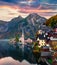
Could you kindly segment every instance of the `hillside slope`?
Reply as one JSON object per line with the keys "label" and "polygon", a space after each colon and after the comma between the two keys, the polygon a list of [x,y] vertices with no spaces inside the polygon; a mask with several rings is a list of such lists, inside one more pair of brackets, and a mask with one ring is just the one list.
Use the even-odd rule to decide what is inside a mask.
{"label": "hillside slope", "polygon": [[45,24],[48,26],[52,27],[53,29],[56,25],[57,27],[57,15],[53,16],[47,20]]}

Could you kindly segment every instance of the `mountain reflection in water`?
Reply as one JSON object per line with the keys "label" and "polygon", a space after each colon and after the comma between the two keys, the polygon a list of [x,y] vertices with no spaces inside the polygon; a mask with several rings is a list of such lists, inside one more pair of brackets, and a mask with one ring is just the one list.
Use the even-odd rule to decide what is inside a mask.
{"label": "mountain reflection in water", "polygon": [[[25,47],[23,49],[22,44],[18,43],[16,45],[9,43],[9,40],[5,39],[7,40],[1,40],[0,43],[0,58],[9,57],[11,57],[15,59],[15,60],[19,60],[21,63],[24,59],[25,60],[32,64],[32,63],[35,64],[36,62],[32,52],[32,48],[31,45],[27,44],[23,46]],[[21,50],[25,49],[24,50],[24,51]],[[26,63],[26,65],[27,65],[27,64]]]}
{"label": "mountain reflection in water", "polygon": [[[29,65],[33,65],[31,64],[27,61],[25,60],[24,60],[21,62],[18,61],[10,57],[7,57],[0,59],[0,65]],[[32,64],[35,65],[36,65],[38,64]]]}

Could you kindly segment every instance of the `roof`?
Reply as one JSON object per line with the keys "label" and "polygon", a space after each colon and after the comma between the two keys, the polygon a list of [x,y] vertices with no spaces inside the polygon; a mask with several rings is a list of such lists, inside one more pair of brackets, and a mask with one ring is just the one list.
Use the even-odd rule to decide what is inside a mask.
{"label": "roof", "polygon": [[56,40],[57,42],[57,38],[50,37],[50,40]]}
{"label": "roof", "polygon": [[46,39],[46,38],[44,34],[40,34],[36,37],[42,40]]}

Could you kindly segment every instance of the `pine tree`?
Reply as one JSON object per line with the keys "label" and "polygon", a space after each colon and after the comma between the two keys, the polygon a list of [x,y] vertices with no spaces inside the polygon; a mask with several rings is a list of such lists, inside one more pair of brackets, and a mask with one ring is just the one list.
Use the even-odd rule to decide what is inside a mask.
{"label": "pine tree", "polygon": [[19,42],[19,39],[17,34],[15,38],[16,42]]}

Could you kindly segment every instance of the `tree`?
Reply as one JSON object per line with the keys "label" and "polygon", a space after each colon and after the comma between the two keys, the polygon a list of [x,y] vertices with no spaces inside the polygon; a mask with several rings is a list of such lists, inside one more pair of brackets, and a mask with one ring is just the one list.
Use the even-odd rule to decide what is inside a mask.
{"label": "tree", "polygon": [[38,62],[40,58],[41,54],[40,50],[41,52],[41,48],[39,48],[39,42],[34,42],[33,53],[34,56],[37,63],[38,64],[40,63]]}
{"label": "tree", "polygon": [[57,20],[52,19],[50,24],[53,29],[56,24],[57,22]]}
{"label": "tree", "polygon": [[56,15],[54,16],[53,16],[47,20],[45,24],[48,26],[52,27],[50,28],[55,28],[53,27],[57,25],[57,15]]}
{"label": "tree", "polygon": [[19,42],[19,39],[17,34],[15,38],[16,42]]}

